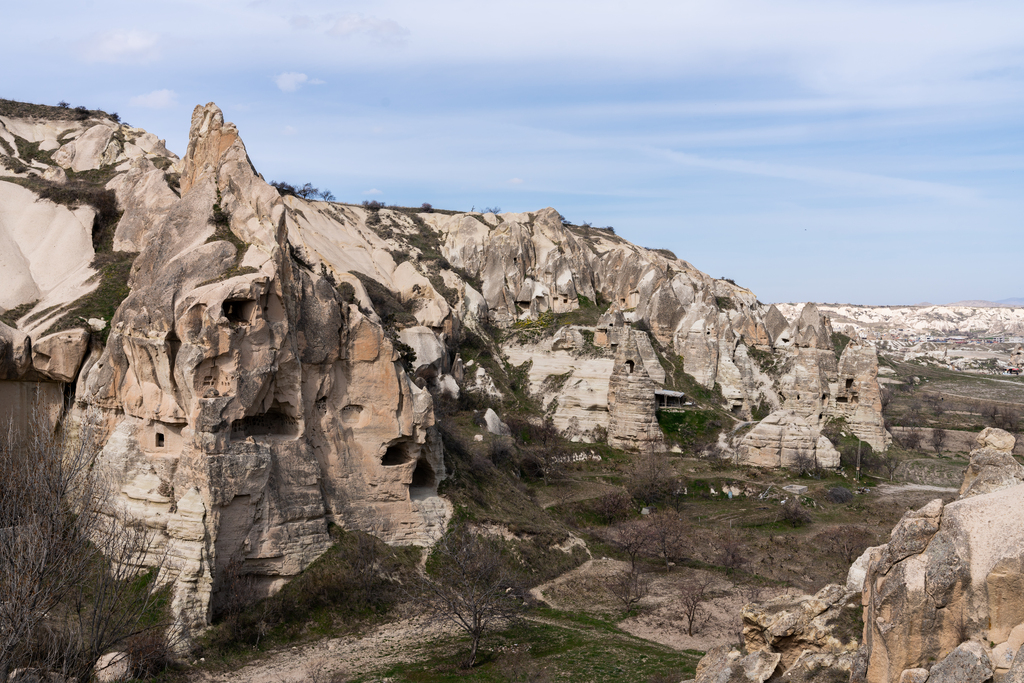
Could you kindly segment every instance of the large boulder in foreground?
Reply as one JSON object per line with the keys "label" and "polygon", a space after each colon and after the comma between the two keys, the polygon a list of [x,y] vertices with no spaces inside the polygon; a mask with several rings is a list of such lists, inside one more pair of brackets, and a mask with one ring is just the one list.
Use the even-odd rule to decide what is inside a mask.
{"label": "large boulder in foreground", "polygon": [[908,512],[894,529],[889,543],[872,550],[864,586],[864,656],[868,665],[862,679],[874,683],[891,683],[900,680],[906,670],[931,668],[930,680],[975,680],[986,680],[981,671],[991,663],[998,669],[1009,668],[1013,652],[1024,640],[1024,527],[1024,483],[1020,483],[1021,468],[1003,448],[1012,443],[998,431],[987,431],[978,440],[982,447],[973,452],[959,500],[945,505],[937,499],[918,511]]}

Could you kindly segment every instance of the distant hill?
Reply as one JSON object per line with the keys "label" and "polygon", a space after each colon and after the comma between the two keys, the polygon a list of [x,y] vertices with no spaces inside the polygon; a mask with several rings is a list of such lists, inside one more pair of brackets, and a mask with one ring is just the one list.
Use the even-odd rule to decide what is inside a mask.
{"label": "distant hill", "polygon": [[1020,307],[1024,306],[1024,298],[1009,298],[996,301],[978,300],[967,300],[959,301],[954,303],[946,304],[946,306],[957,306],[987,308],[1010,307]]}

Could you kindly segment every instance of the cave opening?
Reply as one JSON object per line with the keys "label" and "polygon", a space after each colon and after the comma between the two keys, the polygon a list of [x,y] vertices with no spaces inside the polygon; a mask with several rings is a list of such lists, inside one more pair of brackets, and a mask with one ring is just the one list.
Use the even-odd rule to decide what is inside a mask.
{"label": "cave opening", "polygon": [[421,458],[417,461],[410,486],[410,496],[414,499],[423,498],[433,494],[436,484],[436,476],[434,470],[425,459]]}
{"label": "cave opening", "polygon": [[223,302],[222,309],[224,316],[231,323],[247,325],[253,323],[253,315],[258,305],[256,301],[245,299],[228,299]]}
{"label": "cave opening", "polygon": [[408,442],[402,442],[391,445],[387,448],[380,463],[384,466],[397,466],[406,464],[412,461],[415,457],[416,444]]}

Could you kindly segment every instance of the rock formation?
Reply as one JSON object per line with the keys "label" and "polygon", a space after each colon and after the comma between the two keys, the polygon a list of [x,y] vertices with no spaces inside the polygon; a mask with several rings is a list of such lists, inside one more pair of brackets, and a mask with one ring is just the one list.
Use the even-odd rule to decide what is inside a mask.
{"label": "rock formation", "polygon": [[625,333],[618,344],[608,392],[608,402],[610,417],[608,425],[608,443],[614,447],[643,451],[664,450],[663,435],[656,419],[654,395],[656,385],[647,372],[633,331],[624,327]]}
{"label": "rock formation", "polygon": [[[863,349],[837,369],[828,321],[809,305],[792,324],[739,285],[709,277],[684,261],[630,244],[611,232],[566,224],[553,208],[530,213],[450,214],[314,201],[278,191],[257,174],[235,127],[210,103],[193,111],[186,154],[179,160],[152,134],[100,117],[77,122],[0,118],[0,136],[14,155],[0,160],[0,199],[0,261],[9,284],[0,295],[0,309],[18,311],[17,328],[0,327],[0,412],[23,425],[39,401],[54,421],[73,393],[71,421],[96,438],[100,466],[118,483],[120,502],[154,533],[154,558],[165,551],[175,613],[195,627],[206,623],[218,598],[223,567],[234,562],[272,591],[328,547],[327,523],[371,531],[392,542],[429,544],[450,514],[436,487],[446,475],[431,397],[475,390],[499,398],[498,365],[463,359],[458,346],[469,335],[491,340],[485,325],[513,326],[607,302],[611,305],[594,327],[567,327],[546,340],[488,348],[489,357],[518,366],[530,361],[529,382],[558,428],[572,438],[595,439],[605,432],[614,446],[638,450],[662,449],[653,393],[667,377],[660,357],[681,356],[684,369],[706,388],[718,387],[736,417],[749,417],[756,406],[782,409],[748,435],[747,451],[767,465],[787,465],[804,452],[830,467],[835,453],[819,436],[820,422],[838,401],[840,377],[852,377],[860,406],[874,406],[870,385],[871,360]],[[101,209],[84,200],[58,205],[39,194],[84,171],[109,180],[95,190],[122,212],[115,225],[100,226]],[[21,159],[18,137],[47,154]],[[849,422],[873,429],[872,415],[854,413]]]}
{"label": "rock formation", "polygon": [[833,417],[843,418],[851,431],[862,440],[870,444],[875,451],[884,451],[892,440],[886,431],[882,414],[881,393],[877,378],[878,363],[876,350],[871,346],[851,341],[845,348],[839,361],[837,386],[828,405],[827,414]]}
{"label": "rock formation", "polygon": [[743,437],[738,448],[738,462],[761,467],[782,467],[803,469],[818,468],[833,468],[839,466],[840,456],[827,438],[821,435],[819,426],[792,410],[781,410],[772,413]]}
{"label": "rock formation", "polygon": [[726,681],[744,682],[774,680],[807,682],[848,678],[854,667],[859,642],[855,634],[843,633],[838,629],[855,621],[858,604],[856,594],[836,585],[828,585],[813,596],[782,596],[763,603],[751,603],[742,608],[743,643],[748,655],[726,648],[714,648],[698,663],[696,683]]}
{"label": "rock formation", "polygon": [[867,664],[863,679],[875,683],[899,681],[907,669],[931,668],[930,680],[987,680],[986,668],[1008,669],[1024,637],[1024,605],[1021,582],[1024,571],[1024,531],[1019,523],[1024,485],[1020,483],[1020,467],[1000,446],[1012,445],[1011,436],[1000,430],[987,430],[981,436],[965,480],[960,499],[945,506],[937,499],[918,511],[908,512],[893,531],[889,543],[871,551],[863,598],[865,627],[863,655]]}

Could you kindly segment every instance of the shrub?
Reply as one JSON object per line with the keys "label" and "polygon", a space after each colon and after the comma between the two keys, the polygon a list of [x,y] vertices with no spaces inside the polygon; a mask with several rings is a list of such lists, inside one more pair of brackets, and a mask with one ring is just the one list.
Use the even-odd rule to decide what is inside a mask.
{"label": "shrub", "polygon": [[826,494],[826,499],[830,502],[836,504],[847,504],[853,500],[853,493],[848,489],[844,487],[833,487],[828,490]]}
{"label": "shrub", "polygon": [[780,515],[780,520],[790,524],[795,528],[811,523],[812,519],[809,513],[802,506],[797,496],[792,496],[781,506]]}
{"label": "shrub", "polygon": [[433,208],[431,204],[426,202],[421,205],[420,210],[421,208],[421,212],[427,213],[431,213],[433,210]]}

